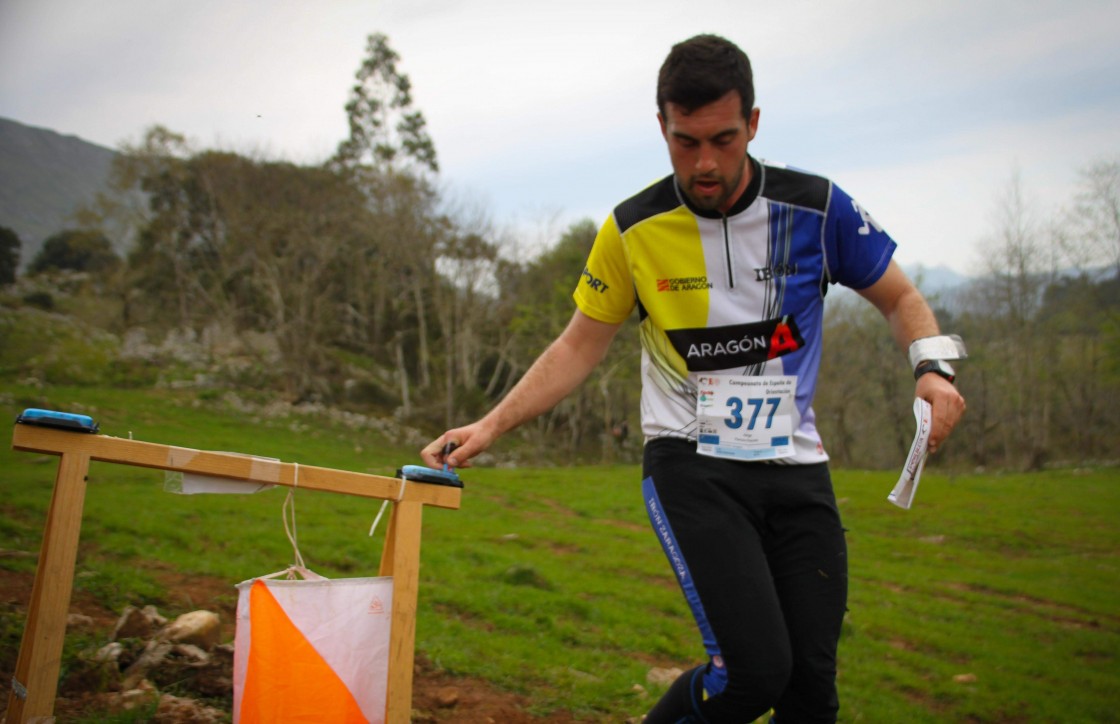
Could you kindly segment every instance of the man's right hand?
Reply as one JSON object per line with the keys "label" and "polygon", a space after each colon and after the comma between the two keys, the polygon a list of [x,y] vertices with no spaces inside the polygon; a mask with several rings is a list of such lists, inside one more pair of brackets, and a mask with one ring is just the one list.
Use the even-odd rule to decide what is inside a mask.
{"label": "man's right hand", "polygon": [[[496,438],[481,421],[459,428],[449,430],[422,449],[420,455],[427,467],[438,468],[445,464],[452,468],[458,467],[465,468],[472,466],[469,460],[488,448]],[[443,451],[453,442],[454,449],[445,456]]]}
{"label": "man's right hand", "polygon": [[[471,459],[488,448],[500,435],[549,410],[586,379],[591,370],[602,360],[621,323],[613,324],[598,321],[576,310],[564,331],[538,358],[505,398],[483,418],[467,426],[449,430],[421,450],[421,457],[428,467],[439,467],[446,463],[449,467],[469,467]],[[443,449],[452,441],[457,447],[444,457]]]}

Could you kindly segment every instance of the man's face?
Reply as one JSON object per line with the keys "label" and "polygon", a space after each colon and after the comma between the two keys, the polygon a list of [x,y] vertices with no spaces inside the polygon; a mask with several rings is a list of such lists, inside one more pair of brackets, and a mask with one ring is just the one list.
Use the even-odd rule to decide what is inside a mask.
{"label": "man's face", "polygon": [[664,116],[658,116],[663,136],[667,143],[674,172],[679,184],[692,203],[700,209],[727,212],[750,183],[751,173],[747,161],[747,149],[757,130],[759,111],[753,108],[750,119],[742,117],[740,93],[731,91],[719,99],[687,113],[678,104],[666,103]]}

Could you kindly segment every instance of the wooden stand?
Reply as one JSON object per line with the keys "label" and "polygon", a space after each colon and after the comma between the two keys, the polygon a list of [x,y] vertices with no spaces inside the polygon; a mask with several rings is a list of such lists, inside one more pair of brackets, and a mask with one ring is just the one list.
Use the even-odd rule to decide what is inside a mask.
{"label": "wooden stand", "polygon": [[379,574],[394,578],[386,709],[387,724],[406,724],[410,719],[418,589],[422,506],[459,509],[462,489],[409,481],[400,500],[401,479],[302,465],[297,465],[227,453],[211,452],[21,424],[15,425],[13,449],[61,456],[51,501],[6,716],[8,724],[52,722],[68,611],[73,583],[88,470],[91,460],[225,478],[242,481],[274,484],[395,501],[383,549]]}

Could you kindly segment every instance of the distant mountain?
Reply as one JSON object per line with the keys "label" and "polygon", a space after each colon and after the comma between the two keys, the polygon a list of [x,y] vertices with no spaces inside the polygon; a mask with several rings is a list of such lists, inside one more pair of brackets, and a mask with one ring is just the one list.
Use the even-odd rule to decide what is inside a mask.
{"label": "distant mountain", "polygon": [[28,126],[8,119],[0,118],[0,225],[13,229],[22,241],[20,257],[21,268],[25,268],[41,247],[46,238],[57,232],[73,227],[72,214],[84,205],[90,203],[106,183],[115,152],[73,136],[62,135],[51,130]]}
{"label": "distant mountain", "polygon": [[930,296],[955,290],[975,280],[974,277],[964,275],[944,266],[927,267],[921,264],[910,264],[902,266],[907,275],[925,295]]}

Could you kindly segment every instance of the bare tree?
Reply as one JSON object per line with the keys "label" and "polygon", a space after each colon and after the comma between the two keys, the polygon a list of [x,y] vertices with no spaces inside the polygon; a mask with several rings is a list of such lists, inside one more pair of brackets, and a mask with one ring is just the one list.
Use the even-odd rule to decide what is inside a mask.
{"label": "bare tree", "polygon": [[1094,266],[1108,266],[1120,277],[1120,159],[1096,161],[1079,171],[1079,188],[1072,207],[1065,215],[1058,233],[1066,259],[1078,269],[1085,269]]}
{"label": "bare tree", "polygon": [[821,379],[844,380],[842,384],[821,384],[812,404],[830,455],[842,465],[858,464],[879,467],[898,465],[904,458],[913,433],[913,422],[911,414],[913,382],[877,310],[856,294],[843,290],[829,291],[825,313],[825,332],[821,363]]}
{"label": "bare tree", "polygon": [[1056,372],[1050,353],[1054,346],[1051,331],[1036,323],[1044,291],[1056,279],[1058,254],[1056,241],[1047,234],[1038,212],[1038,206],[1026,197],[1017,171],[996,201],[993,233],[983,241],[984,262],[987,274],[982,285],[975,288],[973,306],[979,306],[986,321],[980,360],[993,373],[985,376],[1002,411],[998,421],[1006,460],[1019,460],[1023,466],[1032,469],[1040,468],[1048,457],[1052,401],[1049,393]]}
{"label": "bare tree", "polygon": [[[348,270],[348,320],[364,329],[351,329],[350,336],[374,356],[382,356],[381,344],[387,340],[393,349],[388,359],[398,366],[403,408],[411,410],[407,388],[410,382],[403,366],[415,361],[416,383],[421,390],[431,386],[432,362],[428,301],[437,282],[434,251],[441,222],[435,211],[437,197],[432,177],[439,170],[435,148],[422,113],[412,107],[411,80],[397,67],[400,59],[383,34],[372,34],[367,38],[366,55],[355,75],[356,80],[345,108],[349,126],[349,137],[342,142],[328,165],[346,174],[364,192],[375,223],[361,244],[352,247]],[[390,326],[394,329],[391,340],[384,339]]]}
{"label": "bare tree", "polygon": [[165,314],[173,309],[177,317],[172,323],[180,327],[189,327],[200,295],[189,274],[191,238],[173,232],[190,216],[182,210],[187,203],[182,193],[183,184],[188,175],[187,163],[194,151],[184,136],[157,125],[149,128],[138,143],[122,145],[111,166],[107,191],[99,193],[92,207],[80,211],[78,217],[85,226],[124,229],[131,239],[129,280],[125,285],[123,311],[125,325]]}

